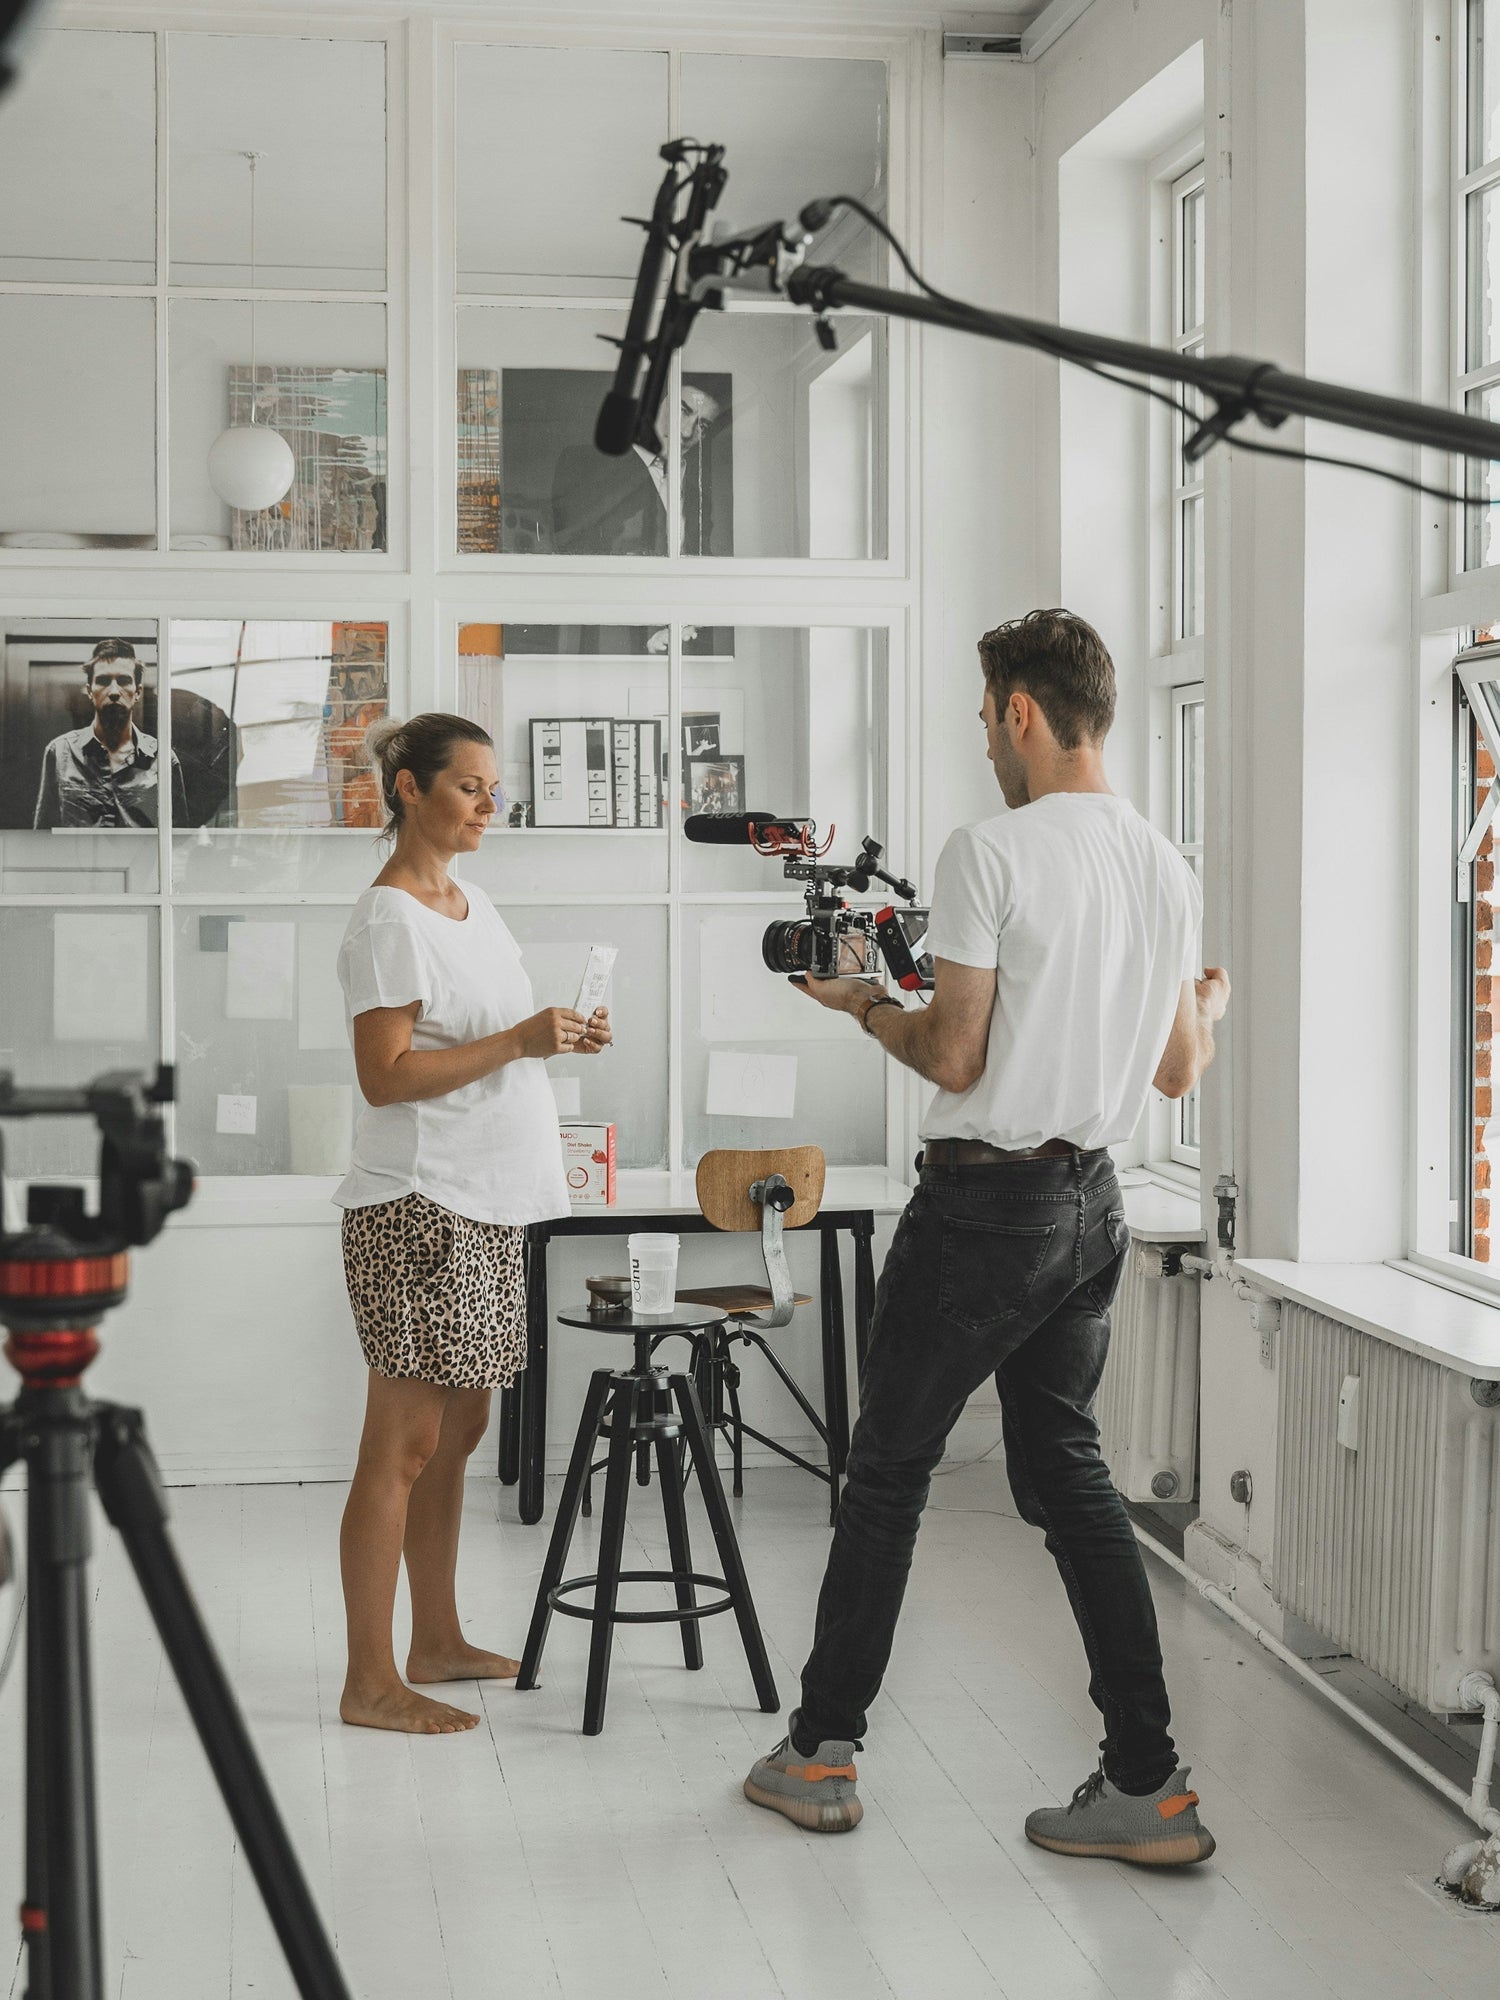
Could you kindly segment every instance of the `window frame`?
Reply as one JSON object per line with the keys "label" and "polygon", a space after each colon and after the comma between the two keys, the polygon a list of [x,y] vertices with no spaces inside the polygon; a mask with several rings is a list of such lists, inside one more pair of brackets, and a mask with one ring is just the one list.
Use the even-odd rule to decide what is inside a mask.
{"label": "window frame", "polygon": [[[155,489],[156,544],[150,549],[0,550],[0,578],[16,572],[66,570],[68,575],[126,571],[158,579],[163,571],[233,571],[270,578],[279,571],[383,578],[408,570],[411,552],[409,360],[403,283],[408,267],[405,220],[410,162],[407,150],[407,67],[401,27],[362,18],[326,19],[310,30],[248,14],[172,21],[128,7],[109,17],[94,11],[49,24],[48,32],[93,31],[148,34],[155,40],[155,274],[150,284],[54,283],[0,278],[0,294],[90,296],[106,307],[113,298],[142,298],[154,301]],[[200,286],[170,280],[171,45],[174,35],[263,36],[372,44],[382,47],[385,73],[385,286],[379,290],[328,290],[223,284]],[[383,311],[385,328],[387,525],[385,549],[366,551],[195,551],[171,546],[171,362],[169,343],[173,304],[189,302],[374,306]]]}
{"label": "window frame", "polygon": [[[1148,688],[1149,818],[1181,850],[1181,712],[1185,701],[1203,695],[1206,675],[1206,631],[1184,636],[1180,628],[1184,502],[1196,496],[1206,510],[1206,478],[1187,486],[1181,479],[1182,417],[1156,404],[1152,408],[1149,471],[1149,513],[1151,524],[1151,651]],[[1202,189],[1207,221],[1207,157],[1202,131],[1185,136],[1146,165],[1152,341],[1179,351],[1205,340],[1204,325],[1187,326],[1183,314],[1183,205],[1186,198]],[[1195,1193],[1200,1185],[1201,1148],[1186,1144],[1183,1100],[1169,1100],[1153,1091],[1142,1133],[1144,1159],[1151,1174]],[[1205,282],[1205,314],[1211,295]]]}
{"label": "window frame", "polygon": [[[1182,450],[1186,437],[1186,419],[1175,410],[1169,416],[1172,431],[1170,460],[1172,531],[1171,633],[1173,646],[1202,646],[1204,637],[1202,601],[1195,604],[1196,627],[1189,631],[1186,610],[1188,578],[1197,568],[1189,556],[1188,545],[1194,518],[1201,529],[1206,501],[1204,459],[1195,460],[1193,479],[1186,478]],[[1188,324],[1185,302],[1187,271],[1186,249],[1188,204],[1196,199],[1203,222],[1197,251],[1201,265],[1206,244],[1206,163],[1200,145],[1198,162],[1173,177],[1169,191],[1171,207],[1171,244],[1170,307],[1171,347],[1180,355],[1202,355],[1205,344],[1205,320]],[[1197,405],[1191,390],[1181,390],[1180,398],[1190,410]]]}
{"label": "window frame", "polygon": [[[1172,688],[1171,768],[1172,772],[1172,840],[1176,849],[1202,882],[1205,843],[1186,840],[1186,807],[1189,735],[1184,725],[1184,711],[1191,707],[1206,707],[1205,683],[1179,683]],[[1169,1101],[1168,1157],[1172,1163],[1196,1170],[1201,1168],[1201,1099],[1198,1083],[1181,1098]],[[1202,792],[1206,769],[1206,732],[1203,769],[1199,772],[1199,811],[1203,814]],[[1190,1129],[1199,1133],[1197,1140],[1189,1137]]]}
{"label": "window frame", "polygon": [[[1469,368],[1470,337],[1478,323],[1479,287],[1471,285],[1475,231],[1470,219],[1478,210],[1477,199],[1491,189],[1500,190],[1500,153],[1472,168],[1469,163],[1469,130],[1474,111],[1474,81],[1471,62],[1474,26],[1485,0],[1451,0],[1450,154],[1453,192],[1450,208],[1451,269],[1450,398],[1454,408],[1463,412],[1484,389],[1500,386],[1500,341],[1495,361]],[[1487,577],[1500,578],[1500,558],[1488,564],[1469,559],[1483,537],[1484,508],[1466,505],[1451,520],[1449,534],[1450,587],[1457,588]]]}

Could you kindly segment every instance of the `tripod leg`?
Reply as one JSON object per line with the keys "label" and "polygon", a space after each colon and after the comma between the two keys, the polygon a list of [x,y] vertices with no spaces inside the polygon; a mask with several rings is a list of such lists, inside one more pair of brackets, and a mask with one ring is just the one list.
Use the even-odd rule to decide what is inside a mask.
{"label": "tripod leg", "polygon": [[236,1701],[198,1612],[166,1528],[167,1511],[156,1465],[144,1437],[140,1412],[99,1405],[94,1477],[107,1515],[120,1533],[298,1989],[304,2000],[349,2000],[348,1990],[284,1827]]}
{"label": "tripod leg", "polygon": [[714,1536],[723,1575],[728,1587],[761,1709],[768,1714],[777,1711],[780,1703],[728,1506],[719,1480],[708,1435],[693,1386],[685,1376],[673,1376],[670,1381]]}
{"label": "tripod leg", "polygon": [[552,1613],[549,1594],[562,1581],[563,1569],[581,1505],[588,1495],[592,1476],[592,1463],[600,1423],[611,1385],[610,1370],[598,1370],[591,1377],[558,1510],[539,1585],[516,1686],[521,1692],[534,1689]]}
{"label": "tripod leg", "polygon": [[[695,1587],[688,1577],[692,1567],[688,1526],[674,1441],[658,1435],[655,1446],[671,1563],[675,1576],[675,1595],[679,1609],[690,1609],[696,1606]],[[703,1657],[700,1626],[698,1619],[685,1619],[680,1626],[685,1666],[695,1670],[702,1667]]]}
{"label": "tripod leg", "polygon": [[41,1655],[42,1622],[29,1582],[32,1557],[28,1555],[28,1601],[24,1614],[26,1621],[26,1702],[25,1769],[26,1775],[25,1886],[22,1914],[23,1936],[27,1953],[27,2000],[50,2000],[55,1991],[50,1968],[50,1942],[47,1929],[47,1786],[44,1773],[46,1731],[43,1689],[47,1682]]}
{"label": "tripod leg", "polygon": [[28,1824],[28,1907],[28,1971],[30,2000],[102,2000],[104,1985],[96,1824],[87,1606],[87,1567],[91,1542],[88,1512],[89,1466],[93,1430],[90,1405],[78,1389],[26,1390],[14,1412],[35,1439],[28,1450],[27,1705],[28,1729],[28,1805],[37,1807],[37,1825]]}

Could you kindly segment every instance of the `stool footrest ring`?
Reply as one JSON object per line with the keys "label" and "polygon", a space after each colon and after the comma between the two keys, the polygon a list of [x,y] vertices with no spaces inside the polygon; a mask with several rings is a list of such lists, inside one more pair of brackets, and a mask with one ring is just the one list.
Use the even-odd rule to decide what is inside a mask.
{"label": "stool footrest ring", "polygon": [[[692,1621],[733,1609],[733,1598],[727,1594],[722,1599],[689,1607],[676,1606],[648,1611],[614,1611],[612,1622],[618,1624]],[[692,1572],[622,1570],[617,1578],[620,1583],[650,1583],[673,1586],[686,1582],[707,1588],[729,1591],[727,1580],[721,1576]],[[561,1601],[566,1593],[598,1587],[597,1573],[565,1580],[547,1593],[550,1608],[563,1615],[592,1622],[599,1616],[594,1606],[575,1605]]]}

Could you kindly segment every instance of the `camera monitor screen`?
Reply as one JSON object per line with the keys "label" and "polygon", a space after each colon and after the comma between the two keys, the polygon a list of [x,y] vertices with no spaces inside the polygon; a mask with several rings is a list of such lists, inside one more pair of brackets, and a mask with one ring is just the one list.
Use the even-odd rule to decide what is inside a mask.
{"label": "camera monitor screen", "polygon": [[905,991],[931,990],[934,983],[933,963],[925,942],[931,912],[927,908],[893,907],[880,912],[877,921],[877,933],[884,958],[898,985]]}

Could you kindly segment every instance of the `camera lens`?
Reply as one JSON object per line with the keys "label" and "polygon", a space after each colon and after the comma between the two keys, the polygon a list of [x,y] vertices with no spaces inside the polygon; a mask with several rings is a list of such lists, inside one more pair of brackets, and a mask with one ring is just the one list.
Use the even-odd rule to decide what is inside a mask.
{"label": "camera lens", "polygon": [[770,924],[764,934],[762,944],[763,959],[767,968],[776,973],[788,975],[816,970],[816,936],[811,924],[794,920]]}

